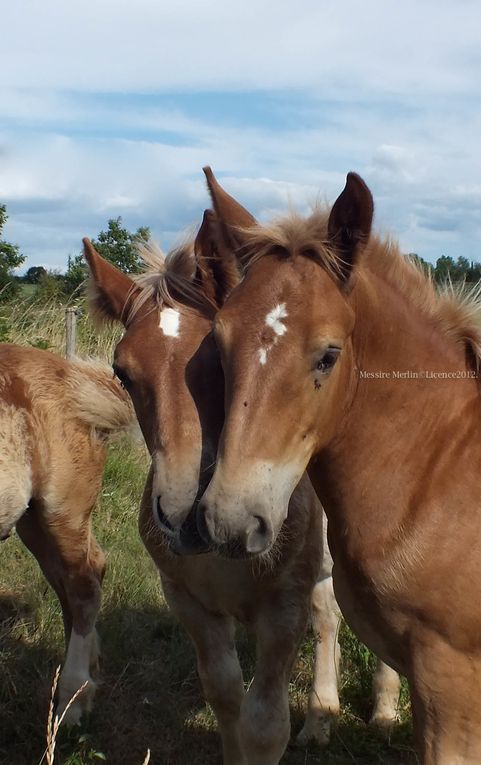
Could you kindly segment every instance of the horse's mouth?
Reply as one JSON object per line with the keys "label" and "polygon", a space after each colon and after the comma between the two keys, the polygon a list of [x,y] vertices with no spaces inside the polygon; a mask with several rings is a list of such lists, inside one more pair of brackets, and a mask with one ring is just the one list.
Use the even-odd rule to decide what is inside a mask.
{"label": "horse's mouth", "polygon": [[162,510],[159,502],[157,505],[157,523],[171,552],[178,556],[206,554],[212,550],[211,545],[203,540],[199,533],[196,522],[197,500],[190,511],[182,526],[174,528]]}

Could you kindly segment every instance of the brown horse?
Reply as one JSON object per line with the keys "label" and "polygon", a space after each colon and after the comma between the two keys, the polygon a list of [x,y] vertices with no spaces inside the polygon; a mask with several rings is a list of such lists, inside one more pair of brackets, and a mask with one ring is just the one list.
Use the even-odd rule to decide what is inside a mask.
{"label": "brown horse", "polygon": [[451,289],[439,295],[426,275],[399,252],[397,245],[370,235],[374,201],[361,177],[349,173],[345,188],[328,214],[317,210],[307,219],[293,215],[269,227],[261,226],[223,190],[207,168],[208,182],[221,227],[214,230],[220,245],[240,255],[248,273],[216,317],[216,333],[226,375],[226,417],[215,474],[199,508],[201,536],[228,552],[234,543],[245,546],[246,532],[256,522],[264,553],[272,545],[286,515],[290,494],[306,467],[329,518],[329,546],[334,559],[334,588],[346,620],[372,649],[407,676],[411,691],[415,731],[423,764],[449,765],[481,763],[481,539],[480,464],[481,403],[477,370],[481,353],[478,301],[458,299]]}
{"label": "brown horse", "polygon": [[90,672],[96,666],[99,654],[95,623],[101,596],[101,585],[105,567],[104,555],[91,531],[91,515],[101,486],[108,436],[133,424],[134,414],[128,398],[107,367],[98,363],[66,360],[45,351],[5,344],[0,344],[0,539],[6,539],[15,525],[19,537],[36,558],[46,578],[58,596],[62,609],[67,647],[66,661],[59,681],[59,715],[76,691],[87,681],[88,685],[67,712],[66,719],[69,723],[79,722],[83,709],[89,709],[95,688]]}
{"label": "brown horse", "polygon": [[[321,508],[306,475],[293,493],[282,531],[269,555],[252,560],[223,558],[213,554],[200,538],[196,526],[196,505],[212,475],[223,418],[224,379],[211,329],[216,312],[238,280],[235,263],[213,248],[209,230],[216,222],[207,214],[193,247],[188,246],[165,257],[152,245],[139,251],[149,267],[136,282],[122,274],[98,255],[88,240],[84,240],[86,257],[91,271],[91,304],[99,318],[123,321],[126,331],[115,352],[114,370],[131,395],[153,461],[144,492],[140,518],[141,535],[160,572],[166,599],[188,632],[196,648],[199,672],[205,695],[215,711],[221,734],[226,765],[272,765],[280,760],[289,738],[288,680],[312,601],[313,628],[317,636],[315,677],[305,724],[298,740],[304,743],[311,737],[324,744],[328,738],[330,719],[339,709],[337,690],[337,634],[339,614],[332,591],[331,560],[325,538]],[[234,619],[250,627],[256,635],[257,657],[255,677],[246,695],[234,641]],[[382,664],[377,671],[375,720],[392,722],[396,709],[399,678]]]}

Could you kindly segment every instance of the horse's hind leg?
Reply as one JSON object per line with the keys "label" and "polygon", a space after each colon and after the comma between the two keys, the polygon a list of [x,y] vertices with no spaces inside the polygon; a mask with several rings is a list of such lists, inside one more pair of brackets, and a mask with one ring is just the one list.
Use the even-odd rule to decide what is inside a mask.
{"label": "horse's hind leg", "polygon": [[27,511],[17,522],[16,529],[19,537],[36,559],[45,577],[57,595],[62,609],[66,647],[67,647],[72,627],[72,616],[60,569],[55,543],[47,529],[44,528],[39,519],[39,507],[33,500]]}
{"label": "horse's hind leg", "polygon": [[311,613],[312,627],[315,638],[315,653],[313,682],[309,696],[307,713],[304,725],[296,739],[296,744],[306,746],[310,739],[321,745],[325,745],[329,742],[332,717],[339,714],[338,678],[340,650],[338,640],[339,623],[341,615],[333,590],[332,577],[328,576],[318,582],[313,589],[311,605]]}
{"label": "horse's hind leg", "polygon": [[370,719],[370,724],[381,728],[385,728],[389,729],[397,719],[400,688],[400,679],[398,673],[379,659],[377,659],[377,664],[373,679],[373,685],[374,707],[372,715]]}
{"label": "horse's hind leg", "polygon": [[217,720],[222,740],[224,765],[249,765],[243,754],[240,740],[239,721],[241,703],[244,696],[244,688],[242,674],[234,642],[234,624],[231,618],[209,612],[196,600],[182,588],[163,580],[163,590],[168,603],[187,631],[194,644],[197,656],[197,667],[205,697],[213,709]]}
{"label": "horse's hind leg", "polygon": [[101,598],[101,584],[105,568],[105,558],[90,529],[91,507],[81,511],[78,504],[64,504],[61,510],[47,512],[41,503],[36,503],[29,511],[29,520],[18,528],[20,536],[38,560],[46,577],[58,594],[62,607],[66,631],[67,653],[58,688],[58,713],[62,714],[73,695],[86,682],[86,687],[68,710],[65,719],[70,725],[79,722],[83,710],[90,709],[95,687],[89,670],[96,666],[98,658],[98,645],[95,624]]}

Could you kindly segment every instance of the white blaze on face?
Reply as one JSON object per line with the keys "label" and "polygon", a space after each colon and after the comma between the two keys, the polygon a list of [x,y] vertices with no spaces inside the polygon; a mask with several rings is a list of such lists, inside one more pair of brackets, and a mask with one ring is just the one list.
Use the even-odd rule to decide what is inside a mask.
{"label": "white blaze on face", "polygon": [[278,341],[287,331],[287,326],[281,321],[288,316],[285,303],[279,304],[266,315],[265,322],[266,326],[273,330],[275,336],[273,342],[266,347],[262,347],[258,350],[259,360],[262,365],[265,365],[267,361],[267,354]]}
{"label": "white blaze on face", "polygon": [[160,320],[159,325],[164,335],[174,337],[179,337],[180,318],[180,314],[178,310],[168,307],[170,308],[164,308],[160,313]]}

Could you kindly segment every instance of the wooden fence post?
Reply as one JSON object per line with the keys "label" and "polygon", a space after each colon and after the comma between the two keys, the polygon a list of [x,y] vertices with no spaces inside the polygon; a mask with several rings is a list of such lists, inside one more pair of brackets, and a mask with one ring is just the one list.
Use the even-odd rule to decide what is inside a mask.
{"label": "wooden fence post", "polygon": [[66,309],[65,314],[66,338],[66,358],[69,359],[75,356],[76,350],[76,320],[77,316],[76,309],[71,307]]}

